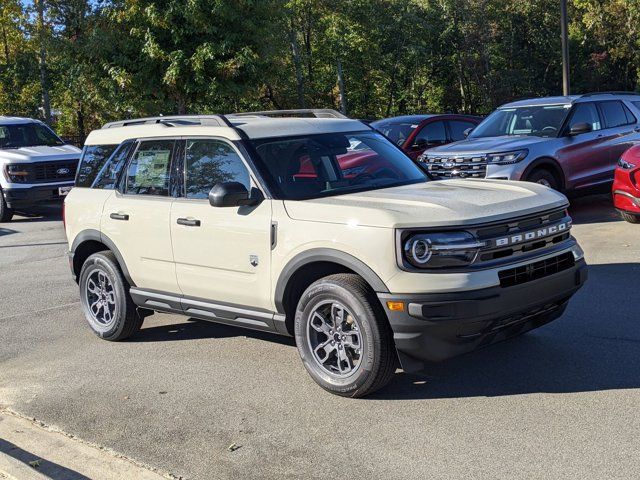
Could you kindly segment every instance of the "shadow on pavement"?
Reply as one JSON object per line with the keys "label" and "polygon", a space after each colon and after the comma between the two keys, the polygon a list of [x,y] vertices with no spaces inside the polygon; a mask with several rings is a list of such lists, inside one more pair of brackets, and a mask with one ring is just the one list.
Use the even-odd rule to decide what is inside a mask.
{"label": "shadow on pavement", "polygon": [[208,338],[221,338],[240,337],[242,336],[290,346],[296,346],[293,338],[270,333],[230,326],[202,320],[189,318],[189,323],[180,323],[172,325],[153,326],[148,328],[144,328],[135,336],[130,339],[129,342],[159,342],[189,340]]}
{"label": "shadow on pavement", "polygon": [[613,205],[612,199],[610,194],[599,194],[580,197],[570,199],[570,203],[569,212],[573,220],[573,224],[581,224],[602,223],[623,221],[615,209]]}
{"label": "shadow on pavement", "polygon": [[429,367],[426,379],[400,373],[388,387],[369,398],[376,399],[416,399],[511,395],[535,393],[563,393],[640,388],[640,319],[637,308],[638,292],[636,279],[640,278],[640,263],[595,265],[590,266],[590,277],[583,289],[576,294],[564,315],[552,323],[514,339]]}
{"label": "shadow on pavement", "polygon": [[48,203],[40,204],[30,209],[26,212],[17,211],[11,223],[28,223],[48,221],[62,221],[62,202],[54,202],[52,203]]}
{"label": "shadow on pavement", "polygon": [[12,443],[0,438],[0,452],[8,455],[28,465],[31,462],[37,462],[37,467],[36,471],[48,478],[55,480],[90,480],[89,478],[75,471],[37,456],[23,449]]}

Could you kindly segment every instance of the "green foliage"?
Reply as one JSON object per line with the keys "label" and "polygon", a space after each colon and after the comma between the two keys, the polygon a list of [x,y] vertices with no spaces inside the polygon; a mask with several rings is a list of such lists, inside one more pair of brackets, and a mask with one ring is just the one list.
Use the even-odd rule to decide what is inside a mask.
{"label": "green foliage", "polygon": [[[84,134],[106,121],[126,117],[178,113],[203,113],[298,107],[341,107],[337,67],[341,65],[349,115],[366,118],[418,112],[458,112],[487,113],[501,103],[520,97],[561,94],[561,71],[558,0],[235,0],[44,0],[46,25],[39,29],[33,7],[26,7],[20,0],[3,0],[0,4],[0,114],[40,116],[43,90],[48,88],[58,128],[64,134]],[[573,91],[630,90],[637,88],[640,57],[640,0],[574,0],[569,3]],[[46,81],[40,81],[40,37],[47,54]]]}

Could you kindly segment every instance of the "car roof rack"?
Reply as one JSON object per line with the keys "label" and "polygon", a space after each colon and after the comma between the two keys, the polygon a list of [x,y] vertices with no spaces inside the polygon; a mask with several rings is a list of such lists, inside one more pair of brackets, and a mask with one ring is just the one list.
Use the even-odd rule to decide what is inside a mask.
{"label": "car roof rack", "polygon": [[581,95],[581,97],[589,97],[601,95],[627,95],[640,96],[640,92],[626,91],[605,91],[601,92],[592,92]]}
{"label": "car roof rack", "polygon": [[103,125],[102,129],[153,124],[162,124],[170,127],[181,126],[207,126],[234,127],[224,115],[170,115],[166,116],[162,116],[141,118],[118,121],[110,122]]}
{"label": "car roof rack", "polygon": [[253,112],[245,112],[229,114],[228,117],[258,117],[285,118],[292,117],[294,118],[298,117],[306,118],[326,118],[347,119],[348,117],[333,109],[290,109],[286,110],[257,111]]}

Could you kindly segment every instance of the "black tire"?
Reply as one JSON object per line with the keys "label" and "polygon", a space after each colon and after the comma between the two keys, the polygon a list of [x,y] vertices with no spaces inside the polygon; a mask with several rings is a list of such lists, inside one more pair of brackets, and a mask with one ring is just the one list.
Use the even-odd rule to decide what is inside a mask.
{"label": "black tire", "polygon": [[560,190],[560,183],[555,175],[550,171],[544,168],[537,168],[529,174],[525,181],[542,184],[551,188],[558,191]]}
{"label": "black tire", "polygon": [[[295,339],[303,364],[316,383],[329,392],[343,396],[356,398],[366,396],[385,386],[392,378],[398,363],[391,328],[375,294],[369,286],[360,276],[353,274],[334,274],[321,279],[312,284],[302,295],[298,304],[295,317]],[[321,365],[313,351],[313,336],[321,336],[319,343],[333,337],[327,333],[322,333],[310,324],[314,313],[328,305],[333,318],[334,306],[343,306],[342,319],[346,312],[345,330],[336,327],[335,318],[331,328],[344,332],[354,341],[353,332],[357,332],[359,349],[353,349],[353,344],[342,343],[337,337],[341,355],[351,354],[345,365],[353,367],[349,374],[333,373]],[[328,355],[323,351],[327,358],[339,358],[337,347],[327,347],[335,349]],[[341,362],[340,371],[345,364]]]}
{"label": "black tire", "polygon": [[[105,340],[114,341],[124,340],[137,332],[141,327],[145,317],[139,313],[129,293],[130,286],[126,280],[113,253],[109,251],[103,251],[89,256],[82,266],[79,281],[81,303],[85,317],[91,329],[100,337]],[[103,307],[91,307],[103,298],[105,303]],[[105,288],[100,287],[102,277],[106,279],[104,282]],[[91,293],[96,291],[96,286],[101,294]],[[107,317],[106,310],[112,312]]]}
{"label": "black tire", "polygon": [[11,210],[7,205],[1,188],[0,190],[0,223],[10,222],[13,217],[14,213],[12,209]]}
{"label": "black tire", "polygon": [[635,224],[640,224],[640,214],[636,214],[620,211],[622,212],[619,212],[623,220],[630,223]]}

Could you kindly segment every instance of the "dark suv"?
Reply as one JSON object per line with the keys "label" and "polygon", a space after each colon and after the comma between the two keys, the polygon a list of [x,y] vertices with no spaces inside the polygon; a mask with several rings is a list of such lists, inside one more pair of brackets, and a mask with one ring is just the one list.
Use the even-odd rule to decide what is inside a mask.
{"label": "dark suv", "polygon": [[416,160],[427,149],[457,141],[462,140],[466,137],[465,133],[477,126],[483,120],[477,116],[448,114],[425,114],[421,115],[412,115],[393,117],[372,122],[369,124],[383,134],[402,149],[411,159]]}
{"label": "dark suv", "polygon": [[501,106],[472,131],[466,140],[429,150],[418,158],[435,178],[488,178],[532,181],[566,192],[582,191],[594,187],[609,187],[613,179],[616,164],[622,153],[634,143],[640,140],[640,93],[610,92],[561,97],[548,97],[518,101]]}

